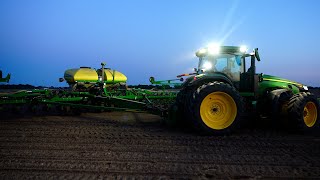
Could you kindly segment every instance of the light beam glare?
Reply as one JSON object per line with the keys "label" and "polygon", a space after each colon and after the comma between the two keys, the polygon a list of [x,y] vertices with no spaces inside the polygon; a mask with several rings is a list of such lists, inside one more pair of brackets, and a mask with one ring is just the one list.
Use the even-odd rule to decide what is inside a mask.
{"label": "light beam glare", "polygon": [[243,24],[244,20],[244,18],[243,18],[240,20],[230,28],[231,29],[227,32],[226,33],[220,41],[222,45],[226,40],[227,39],[228,39],[231,34],[241,25]]}
{"label": "light beam glare", "polygon": [[230,25],[231,20],[238,6],[238,2],[239,2],[238,0],[234,0],[231,7],[226,14],[226,16],[223,22],[224,22],[220,31],[220,33],[218,33],[218,37],[222,36]]}

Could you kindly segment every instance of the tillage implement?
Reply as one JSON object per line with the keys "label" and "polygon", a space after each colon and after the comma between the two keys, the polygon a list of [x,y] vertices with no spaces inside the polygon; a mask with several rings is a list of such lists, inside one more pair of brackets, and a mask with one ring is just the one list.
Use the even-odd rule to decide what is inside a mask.
{"label": "tillage implement", "polygon": [[[86,111],[114,111],[147,112],[163,116],[167,123],[176,122],[185,123],[201,133],[208,134],[227,134],[238,128],[245,120],[248,114],[258,117],[267,117],[278,122],[284,122],[288,128],[303,131],[308,131],[319,127],[319,99],[309,91],[307,86],[296,82],[277,77],[256,72],[256,61],[261,61],[257,48],[247,54],[247,47],[210,45],[200,50],[195,53],[199,60],[198,67],[191,73],[178,75],[176,79],[161,81],[156,81],[154,77],[150,77],[150,82],[156,86],[152,89],[129,88],[126,84],[127,78],[123,73],[105,67],[105,63],[101,63],[101,68],[96,70],[89,67],[83,67],[66,70],[64,76],[60,81],[65,81],[70,85],[69,89],[59,89],[25,90],[12,93],[0,93],[0,112],[18,112],[23,114],[29,112],[49,114],[55,112],[66,114],[80,113]],[[261,118],[255,118],[257,122]],[[165,88],[170,86],[175,88]]]}

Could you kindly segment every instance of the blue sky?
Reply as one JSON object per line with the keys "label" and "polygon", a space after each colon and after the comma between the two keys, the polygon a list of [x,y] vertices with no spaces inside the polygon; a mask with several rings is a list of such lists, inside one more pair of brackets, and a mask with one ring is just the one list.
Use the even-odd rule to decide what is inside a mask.
{"label": "blue sky", "polygon": [[126,74],[128,78],[128,84],[149,84],[148,80],[150,76],[154,76],[158,79],[170,79],[179,74],[191,72],[193,67],[197,66],[195,51],[211,42],[221,42],[225,45],[246,45],[251,49],[258,47],[262,61],[257,64],[257,71],[269,74],[276,75],[313,86],[320,86],[320,75],[319,71],[320,63],[319,37],[320,27],[320,1],[314,0],[279,1],[273,0],[140,0],[119,0],[115,1],[99,0],[2,0],[0,4],[0,68],[3,72],[12,74],[11,84],[27,84],[51,86],[66,86],[66,83],[59,83],[57,78],[62,77],[66,69],[87,66],[99,68],[102,61],[107,63],[108,67],[113,68]]}

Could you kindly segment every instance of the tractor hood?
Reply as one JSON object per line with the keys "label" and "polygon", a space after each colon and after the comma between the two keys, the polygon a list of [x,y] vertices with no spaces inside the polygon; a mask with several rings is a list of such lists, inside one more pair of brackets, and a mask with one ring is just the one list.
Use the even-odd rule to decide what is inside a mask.
{"label": "tractor hood", "polygon": [[260,94],[262,94],[269,89],[286,89],[290,90],[295,94],[299,92],[308,91],[308,87],[307,86],[300,83],[282,78],[275,76],[268,75],[264,74],[263,76],[262,74],[262,80],[259,84],[260,88],[259,89]]}
{"label": "tractor hood", "polygon": [[308,89],[308,87],[300,83],[286,79],[275,76],[263,74],[261,79],[263,80],[261,82],[260,80],[258,93],[261,97],[263,95],[270,90],[279,89],[286,89],[291,91],[295,94],[300,92],[307,91]]}
{"label": "tractor hood", "polygon": [[300,88],[303,88],[303,84],[297,82],[282,78],[275,76],[264,74],[262,75],[263,81],[266,81],[277,82],[291,84],[295,85]]}

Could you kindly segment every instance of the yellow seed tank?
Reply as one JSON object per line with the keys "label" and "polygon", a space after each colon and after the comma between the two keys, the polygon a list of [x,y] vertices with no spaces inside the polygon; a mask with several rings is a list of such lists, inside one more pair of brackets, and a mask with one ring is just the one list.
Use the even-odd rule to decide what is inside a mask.
{"label": "yellow seed tank", "polygon": [[[96,70],[89,67],[81,67],[79,68],[66,70],[64,74],[64,78],[67,82],[69,84],[74,84],[80,82],[89,83],[93,83],[99,81],[99,75],[101,78],[101,69]],[[105,68],[104,71],[104,82],[107,84],[120,83],[124,83],[127,81],[127,77],[122,73],[118,71],[107,68]]]}

